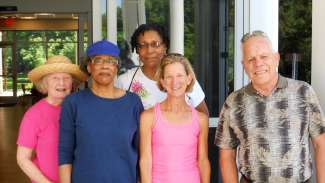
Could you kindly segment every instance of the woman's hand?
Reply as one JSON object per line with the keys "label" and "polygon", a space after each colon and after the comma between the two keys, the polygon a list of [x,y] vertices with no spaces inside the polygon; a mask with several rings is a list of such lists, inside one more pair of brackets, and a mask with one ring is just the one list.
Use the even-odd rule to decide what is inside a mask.
{"label": "woman's hand", "polygon": [[33,149],[22,146],[18,146],[17,149],[17,162],[19,166],[22,170],[29,178],[35,182],[40,183],[53,183],[45,176],[44,176],[37,166],[32,162]]}

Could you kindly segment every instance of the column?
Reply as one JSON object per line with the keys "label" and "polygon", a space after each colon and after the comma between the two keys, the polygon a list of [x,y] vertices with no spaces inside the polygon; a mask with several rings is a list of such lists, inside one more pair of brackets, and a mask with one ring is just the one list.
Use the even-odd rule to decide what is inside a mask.
{"label": "column", "polygon": [[182,0],[170,0],[170,48],[169,52],[173,52],[177,53],[184,54],[184,1]]}
{"label": "column", "polygon": [[108,40],[116,44],[117,44],[117,9],[116,0],[107,0],[107,36]]}
{"label": "column", "polygon": [[312,52],[311,71],[312,69],[311,76],[311,83],[316,92],[320,102],[323,110],[325,110],[325,95],[324,90],[325,92],[324,77],[325,66],[324,57],[325,27],[324,21],[325,17],[325,1],[312,0]]}
{"label": "column", "polygon": [[101,0],[92,0],[92,34],[93,42],[94,42],[98,41],[102,39],[102,23],[101,6]]}

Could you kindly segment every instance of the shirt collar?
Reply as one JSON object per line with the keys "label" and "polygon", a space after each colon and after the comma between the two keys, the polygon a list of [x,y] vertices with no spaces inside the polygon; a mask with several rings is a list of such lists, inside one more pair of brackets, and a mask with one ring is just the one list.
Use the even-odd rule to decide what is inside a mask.
{"label": "shirt collar", "polygon": [[[286,88],[288,84],[288,83],[287,79],[279,74],[278,77],[279,75],[278,80],[276,86],[274,90],[275,92],[278,89]],[[255,95],[259,93],[258,92],[253,86],[251,82],[246,86],[246,87],[245,91],[249,94],[251,95]]]}

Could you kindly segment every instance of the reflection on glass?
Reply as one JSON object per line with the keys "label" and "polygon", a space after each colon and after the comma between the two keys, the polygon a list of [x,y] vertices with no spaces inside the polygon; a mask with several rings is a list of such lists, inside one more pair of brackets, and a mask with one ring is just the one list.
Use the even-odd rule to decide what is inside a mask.
{"label": "reflection on glass", "polygon": [[232,92],[234,91],[234,51],[235,43],[234,39],[235,35],[235,15],[234,17],[235,11],[235,0],[229,0],[228,3],[228,37],[225,39],[227,39],[228,51],[228,59],[226,68],[227,70],[227,85],[226,92],[228,95]]}
{"label": "reflection on glass", "polygon": [[16,54],[17,61],[16,65],[17,77],[17,87],[18,95],[23,95],[24,91],[21,89],[25,89],[25,94],[30,92],[30,91],[32,87],[32,83],[28,80],[27,75],[27,73],[31,70],[44,62],[46,58],[45,49],[44,43],[40,42],[39,43],[27,42],[22,42],[20,43],[17,39],[17,56]]}
{"label": "reflection on glass", "polygon": [[43,31],[17,31],[16,33],[16,37],[17,41],[22,42],[42,42],[46,40],[45,37],[45,32]]}
{"label": "reflection on glass", "polygon": [[1,37],[0,40],[5,42],[9,42],[13,41],[13,32],[11,31],[0,31],[1,35],[0,33]]}
{"label": "reflection on glass", "polygon": [[[2,96],[4,92],[7,92],[6,96],[7,95],[13,95],[13,88],[17,87],[17,95],[29,94],[30,90],[32,89],[32,85],[27,77],[27,73],[31,70],[44,62],[46,58],[55,55],[64,55],[70,58],[73,62],[77,62],[77,31],[10,31],[6,31],[2,36],[2,38],[7,40],[15,34],[16,38],[16,64],[13,64],[12,59],[12,54],[11,45],[8,49],[7,47],[1,49],[2,51],[2,66],[0,84],[1,85],[0,92]],[[17,78],[17,82],[16,85],[13,81],[13,78]],[[88,36],[85,33],[86,41]],[[8,94],[8,90],[12,92]],[[12,67],[16,66],[16,68]]]}
{"label": "reflection on glass", "polygon": [[0,57],[0,65],[1,63],[0,70],[0,96],[13,96],[13,81],[12,54],[12,48],[10,47],[1,47],[0,49],[2,57]]}
{"label": "reflection on glass", "polygon": [[49,43],[50,42],[77,42],[77,31],[46,31],[46,37]]}
{"label": "reflection on glass", "polygon": [[281,60],[280,64],[279,71],[284,76],[296,79],[305,81],[309,83],[311,82],[311,45],[312,23],[312,1],[298,0],[280,0],[279,3],[279,52],[281,55]]}
{"label": "reflection on glass", "polygon": [[102,23],[102,38],[107,39],[107,4],[106,0],[101,0],[100,3],[101,7],[101,11],[102,19],[101,17]]}
{"label": "reflection on glass", "polygon": [[73,63],[76,63],[77,53],[77,43],[70,43],[60,42],[57,42],[53,43],[48,43],[47,45],[47,49],[48,57],[50,57],[54,55],[63,55],[69,58],[70,58]]}

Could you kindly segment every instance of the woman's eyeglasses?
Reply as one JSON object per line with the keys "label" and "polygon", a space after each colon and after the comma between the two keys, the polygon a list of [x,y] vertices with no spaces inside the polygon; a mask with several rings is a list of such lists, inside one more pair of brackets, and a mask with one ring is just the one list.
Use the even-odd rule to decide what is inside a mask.
{"label": "woman's eyeglasses", "polygon": [[104,58],[96,57],[98,58],[94,57],[96,58],[92,58],[91,61],[94,65],[101,65],[106,64],[113,65],[117,65],[119,64],[119,60],[118,59],[114,57]]}
{"label": "woman's eyeglasses", "polygon": [[150,43],[138,43],[137,46],[138,49],[148,49],[149,47],[154,48],[155,48],[155,49],[160,47],[164,44],[162,43],[164,42],[154,41]]}

